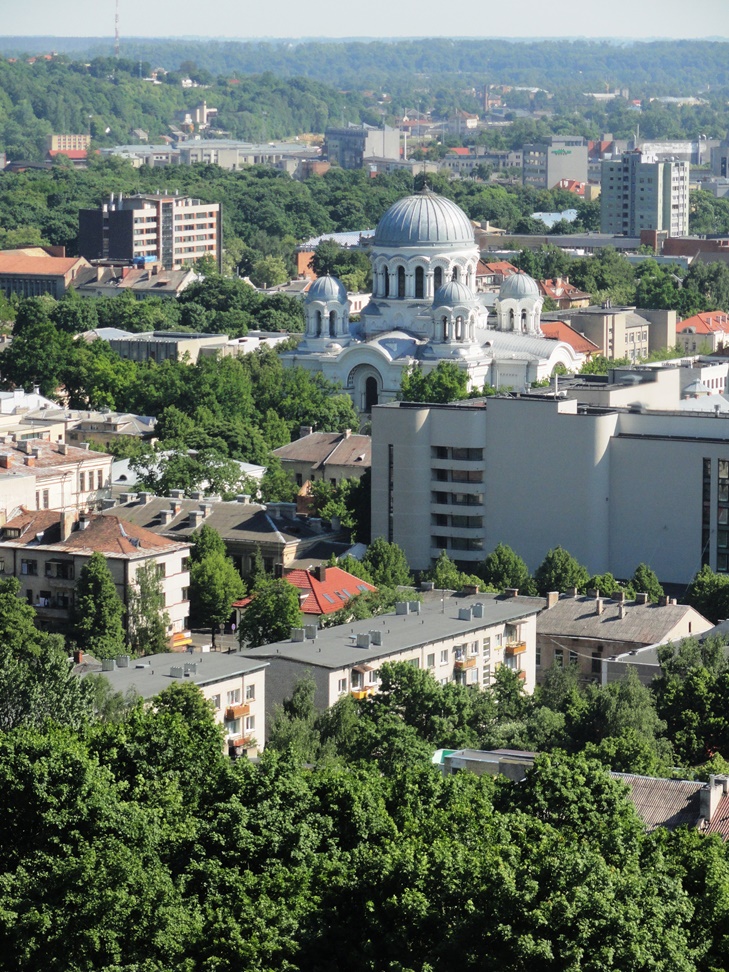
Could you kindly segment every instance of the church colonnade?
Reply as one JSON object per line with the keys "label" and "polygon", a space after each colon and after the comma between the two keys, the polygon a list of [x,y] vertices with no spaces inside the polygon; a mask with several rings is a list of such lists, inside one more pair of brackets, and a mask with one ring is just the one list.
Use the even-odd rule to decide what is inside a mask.
{"label": "church colonnade", "polygon": [[474,260],[462,258],[452,260],[441,258],[431,261],[419,255],[406,261],[401,254],[393,257],[377,260],[373,268],[373,298],[388,299],[432,300],[439,288],[451,280],[456,280],[471,289],[475,287],[476,264]]}

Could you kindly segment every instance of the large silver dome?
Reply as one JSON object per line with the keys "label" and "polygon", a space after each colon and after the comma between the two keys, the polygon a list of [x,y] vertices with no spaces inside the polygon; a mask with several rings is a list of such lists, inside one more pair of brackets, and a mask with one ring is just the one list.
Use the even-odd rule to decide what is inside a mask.
{"label": "large silver dome", "polygon": [[524,298],[531,297],[538,298],[540,294],[539,288],[536,282],[532,277],[525,273],[519,273],[508,276],[503,282],[499,291],[499,300],[512,299],[518,300]]}
{"label": "large silver dome", "polygon": [[400,200],[390,207],[378,224],[374,239],[374,246],[396,246],[475,245],[474,229],[466,214],[452,201],[425,188],[419,192]]}
{"label": "large silver dome", "polygon": [[316,279],[312,284],[308,290],[305,297],[305,302],[309,303],[316,300],[326,302],[334,300],[343,303],[347,303],[347,293],[346,289],[340,280],[336,277],[329,275],[324,275]]}

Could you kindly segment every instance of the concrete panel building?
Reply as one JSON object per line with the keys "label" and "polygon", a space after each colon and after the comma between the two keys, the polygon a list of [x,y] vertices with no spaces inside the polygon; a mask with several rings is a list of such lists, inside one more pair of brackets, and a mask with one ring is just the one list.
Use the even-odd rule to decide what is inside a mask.
{"label": "concrete panel building", "polygon": [[588,181],[588,143],[580,136],[551,136],[543,142],[524,144],[523,149],[522,180],[524,185],[537,189],[552,189],[565,179],[583,183]]}
{"label": "concrete panel building", "polygon": [[[729,426],[721,413],[680,410],[665,412],[587,406],[564,398],[516,395],[444,406],[394,403],[373,409],[372,533],[401,545],[413,570],[429,568],[443,549],[467,570],[503,541],[521,555],[533,571],[551,548],[562,545],[594,574],[609,571],[620,578],[630,577],[638,563],[647,562],[663,582],[687,584],[705,562],[718,572],[729,573]],[[661,491],[670,470],[670,491]]]}
{"label": "concrete panel building", "polygon": [[125,197],[120,192],[116,199],[113,193],[109,201],[97,209],[79,211],[79,251],[88,260],[106,259],[134,262],[140,265],[157,264],[167,270],[180,268],[206,256],[212,257],[220,267],[222,256],[222,213],[220,203],[205,203],[198,199],[168,194],[141,194]]}
{"label": "concrete panel building", "polygon": [[519,673],[527,692],[533,691],[535,683],[536,617],[545,604],[542,598],[487,594],[463,596],[431,592],[421,601],[399,603],[394,614],[319,630],[314,625],[292,630],[291,640],[246,650],[245,657],[268,662],[267,681],[267,703],[269,720],[274,706],[290,696],[297,681],[308,672],[316,683],[315,705],[326,709],[349,692],[360,700],[379,691],[379,668],[384,663],[403,662],[428,671],[442,684],[455,683],[477,688],[490,686],[497,667],[503,663]]}
{"label": "concrete panel building", "polygon": [[266,731],[265,714],[266,663],[250,660],[238,653],[196,652],[157,654],[132,661],[125,655],[102,664],[84,664],[81,674],[100,673],[105,677],[114,692],[126,693],[132,690],[145,700],[152,699],[171,686],[186,681],[195,684],[213,707],[215,721],[224,726],[226,749],[231,756],[255,755],[262,749]]}
{"label": "concrete panel building", "polygon": [[365,125],[361,126],[351,125],[344,127],[328,128],[325,133],[325,149],[328,161],[346,169],[358,169],[363,167],[365,159],[373,157],[379,160],[400,160],[400,130],[385,125],[381,128]]}
{"label": "concrete panel building", "polygon": [[670,237],[687,235],[689,223],[689,183],[690,163],[683,161],[658,161],[653,157],[636,151],[623,153],[620,158],[602,161],[601,200],[601,232],[635,237],[645,230],[665,231]]}

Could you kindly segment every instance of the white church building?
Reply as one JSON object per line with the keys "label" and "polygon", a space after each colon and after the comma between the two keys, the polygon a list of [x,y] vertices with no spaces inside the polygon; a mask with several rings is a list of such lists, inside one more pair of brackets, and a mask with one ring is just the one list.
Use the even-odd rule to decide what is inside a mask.
{"label": "white church building", "polygon": [[346,288],[336,277],[318,277],[305,297],[306,330],[297,350],[282,354],[282,362],[320,372],[346,389],[360,413],[370,413],[375,405],[397,400],[404,370],[416,366],[429,373],[442,361],[452,361],[468,374],[468,390],[481,390],[485,384],[518,390],[552,375],[559,364],[570,373],[579,370],[585,359],[568,344],[543,337],[540,321],[543,300],[535,281],[526,274],[512,275],[504,281],[495,304],[495,316],[491,318],[483,296],[474,293],[479,251],[470,219],[454,202],[426,188],[393,204],[378,223],[370,253],[373,281],[372,296],[358,323],[350,323]]}

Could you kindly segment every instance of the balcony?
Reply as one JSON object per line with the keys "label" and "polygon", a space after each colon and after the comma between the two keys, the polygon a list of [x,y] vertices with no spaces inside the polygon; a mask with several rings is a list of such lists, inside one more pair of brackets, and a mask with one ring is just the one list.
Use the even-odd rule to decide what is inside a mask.
{"label": "balcony", "polygon": [[526,641],[513,641],[505,644],[504,647],[505,654],[512,656],[524,653],[527,648]]}
{"label": "balcony", "polygon": [[228,753],[230,757],[235,757],[242,756],[253,744],[253,736],[250,734],[244,735],[232,736],[227,739]]}
{"label": "balcony", "polygon": [[473,655],[465,658],[456,659],[454,663],[454,667],[456,671],[464,671],[476,667],[478,662],[478,656]]}
{"label": "balcony", "polygon": [[242,717],[250,714],[250,705],[246,703],[244,704],[240,704],[227,706],[224,717],[226,722],[230,722]]}
{"label": "balcony", "polygon": [[352,688],[351,694],[357,701],[367,698],[373,694],[374,690],[374,686],[365,686],[365,687]]}

